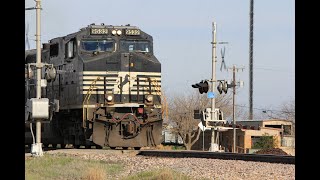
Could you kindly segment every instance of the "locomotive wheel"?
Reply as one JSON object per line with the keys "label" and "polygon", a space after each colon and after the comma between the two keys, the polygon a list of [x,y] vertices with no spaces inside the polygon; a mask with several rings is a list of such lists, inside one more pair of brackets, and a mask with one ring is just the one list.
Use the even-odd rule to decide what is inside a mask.
{"label": "locomotive wheel", "polygon": [[60,144],[60,148],[63,149],[67,148],[66,147],[66,144]]}
{"label": "locomotive wheel", "polygon": [[94,146],[97,148],[95,149],[102,149],[103,147],[98,145]]}
{"label": "locomotive wheel", "polygon": [[86,150],[87,149],[91,149],[91,145],[85,145]]}
{"label": "locomotive wheel", "polygon": [[77,149],[81,148],[80,147],[80,145],[74,145],[73,147]]}
{"label": "locomotive wheel", "polygon": [[127,150],[129,148],[127,147],[122,147],[123,150]]}
{"label": "locomotive wheel", "polygon": [[110,149],[114,149],[113,150],[117,147],[110,147]]}
{"label": "locomotive wheel", "polygon": [[140,147],[134,147],[134,150],[140,150],[142,148]]}

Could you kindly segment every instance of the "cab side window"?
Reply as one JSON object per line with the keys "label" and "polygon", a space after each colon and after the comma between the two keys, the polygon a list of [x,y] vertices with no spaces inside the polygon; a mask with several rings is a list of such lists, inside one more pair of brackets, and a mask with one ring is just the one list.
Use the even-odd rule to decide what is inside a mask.
{"label": "cab side window", "polygon": [[59,44],[58,43],[50,45],[50,57],[58,56],[59,50]]}
{"label": "cab side window", "polygon": [[75,57],[76,49],[76,42],[74,37],[73,39],[72,39],[65,44],[65,59],[71,59]]}

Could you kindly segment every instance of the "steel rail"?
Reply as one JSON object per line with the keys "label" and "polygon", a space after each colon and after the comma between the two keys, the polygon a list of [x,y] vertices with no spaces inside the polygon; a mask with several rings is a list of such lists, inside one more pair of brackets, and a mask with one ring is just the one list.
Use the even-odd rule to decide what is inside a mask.
{"label": "steel rail", "polygon": [[172,151],[166,150],[168,151],[148,150],[140,150],[138,154],[136,155],[149,156],[163,157],[182,158],[205,158],[214,159],[235,160],[254,161],[265,162],[274,163],[291,164],[295,164],[295,156],[285,155],[262,154],[247,154],[239,153],[219,152],[215,152],[193,151],[186,151],[188,150],[180,151]]}

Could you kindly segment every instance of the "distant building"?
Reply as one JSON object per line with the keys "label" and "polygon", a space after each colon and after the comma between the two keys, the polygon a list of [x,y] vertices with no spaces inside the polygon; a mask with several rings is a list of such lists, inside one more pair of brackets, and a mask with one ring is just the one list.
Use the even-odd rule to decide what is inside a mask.
{"label": "distant building", "polygon": [[[295,155],[295,138],[293,132],[292,126],[292,122],[290,121],[278,119],[269,119],[265,120],[241,120],[236,122],[237,126],[236,133],[236,152],[243,153],[252,153],[257,149],[253,149],[255,143],[259,140],[261,136],[265,135],[272,136],[276,139],[276,146],[280,148],[289,154]],[[233,129],[226,129],[219,132],[219,144],[222,150],[229,152],[232,152],[233,140]],[[193,150],[201,150],[204,148],[205,151],[209,150],[210,145],[211,141],[211,131],[204,131],[204,142],[201,134],[199,139],[192,147]],[[228,125],[232,127],[232,124]]]}
{"label": "distant building", "polygon": [[168,124],[164,124],[164,126],[162,132],[163,140],[162,144],[173,145],[183,145],[183,141],[181,137],[177,134],[179,133],[174,132],[173,129],[175,126],[175,124],[174,123],[170,123]]}
{"label": "distant building", "polygon": [[277,119],[267,119],[265,120],[245,120],[235,121],[237,122],[236,124],[243,126],[254,126],[254,127],[259,129],[261,127],[268,128],[266,127],[281,129],[281,135],[285,136],[289,135],[289,136],[293,135],[292,122],[287,120]]}

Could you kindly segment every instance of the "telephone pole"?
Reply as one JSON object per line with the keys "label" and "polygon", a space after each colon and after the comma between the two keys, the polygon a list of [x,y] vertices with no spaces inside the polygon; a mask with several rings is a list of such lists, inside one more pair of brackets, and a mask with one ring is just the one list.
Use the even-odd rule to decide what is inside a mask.
{"label": "telephone pole", "polygon": [[254,8],[253,4],[254,4],[253,0],[250,0],[250,36],[249,43],[250,41],[249,48],[249,120],[252,120],[253,118],[253,12]]}
{"label": "telephone pole", "polygon": [[[239,69],[241,69],[243,71],[244,68],[237,68],[236,67],[234,64],[232,68],[228,68],[228,69],[232,69],[233,73],[233,80],[231,86],[232,88],[233,86],[233,145],[232,152],[236,153],[236,124],[235,111],[236,113],[235,109],[235,105],[236,89],[237,84],[236,81],[236,71],[237,73]],[[239,82],[240,87],[242,87],[242,81]]]}

